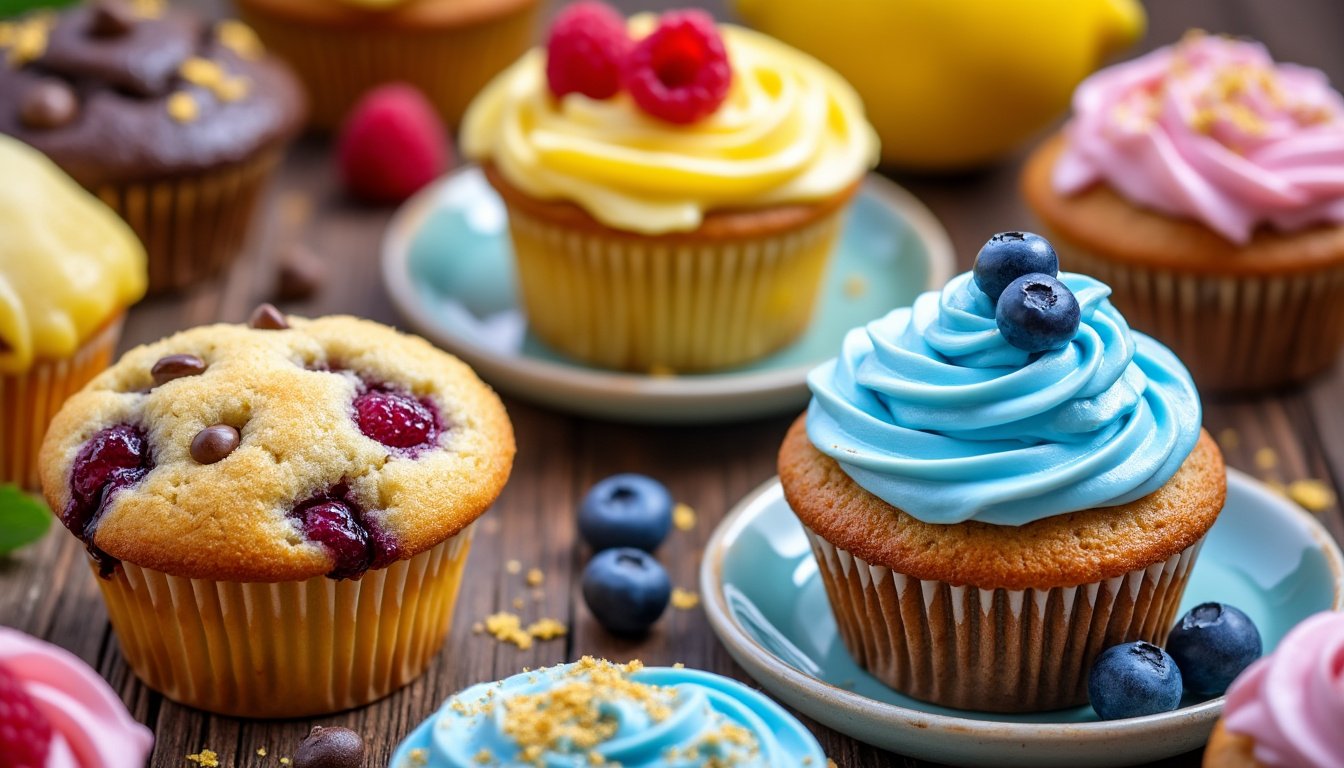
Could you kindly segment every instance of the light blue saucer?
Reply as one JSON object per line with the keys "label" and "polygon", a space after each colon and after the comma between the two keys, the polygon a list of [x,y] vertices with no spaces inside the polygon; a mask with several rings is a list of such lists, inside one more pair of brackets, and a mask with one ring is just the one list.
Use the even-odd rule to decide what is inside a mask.
{"label": "light blue saucer", "polygon": [[[942,708],[905,697],[877,681],[856,665],[840,639],[818,570],[801,525],[789,509],[776,478],[749,495],[722,522],[708,544],[701,571],[701,589],[710,623],[731,654],[758,682],[784,702],[840,732],[882,748],[923,759],[959,765],[1006,766],[1117,766],[1146,762],[1197,749],[1205,743],[1222,708],[1223,698],[1186,701],[1176,712],[1118,721],[1100,722],[1090,707],[1025,715],[1004,715]],[[1344,608],[1344,558],[1328,533],[1314,518],[1245,474],[1229,469],[1227,504],[1205,541],[1180,608],[1181,613],[1199,602],[1220,601],[1240,607],[1256,622],[1268,653],[1297,622],[1318,611]]]}
{"label": "light blue saucer", "polygon": [[439,180],[407,202],[391,221],[382,245],[383,277],[394,305],[418,332],[472,365],[482,377],[501,390],[563,410],[625,420],[678,422],[731,420],[802,409],[806,401],[805,375],[813,366],[835,355],[845,332],[911,302],[921,291],[941,286],[951,275],[954,263],[949,238],[932,214],[905,190],[875,174],[866,179],[851,208],[841,242],[830,264],[814,321],[797,343],[750,365],[709,374],[653,376],[598,369],[564,357],[533,338],[517,305],[505,208],[478,168],[469,165]]}

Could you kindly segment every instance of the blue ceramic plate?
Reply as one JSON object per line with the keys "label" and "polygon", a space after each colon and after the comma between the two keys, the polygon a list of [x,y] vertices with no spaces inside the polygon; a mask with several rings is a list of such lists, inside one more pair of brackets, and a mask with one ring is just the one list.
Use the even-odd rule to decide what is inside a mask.
{"label": "blue ceramic plate", "polygon": [[[1187,701],[1176,712],[1118,721],[1099,722],[1090,707],[1017,716],[946,709],[908,698],[881,684],[856,665],[841,642],[804,530],[786,504],[777,478],[749,495],[722,522],[709,543],[701,569],[701,587],[711,624],[737,662],[779,699],[840,732],[885,749],[925,759],[961,765],[1002,766],[1113,766],[1148,762],[1195,749],[1204,745],[1222,708],[1223,698]],[[1316,519],[1246,475],[1230,469],[1226,507],[1207,536],[1184,597],[1181,612],[1203,601],[1221,601],[1243,608],[1257,624],[1268,653],[1292,626],[1317,611],[1344,608],[1344,556]]]}
{"label": "blue ceramic plate", "polygon": [[709,374],[658,377],[599,369],[568,359],[544,346],[527,331],[526,321],[516,304],[505,208],[477,167],[467,166],[439,180],[406,203],[392,219],[382,246],[384,279],[394,304],[417,331],[465,360],[498,389],[564,410],[624,420],[677,422],[730,420],[801,409],[806,401],[805,372],[835,354],[845,331],[912,302],[918,292],[940,286],[951,276],[953,261],[951,243],[934,216],[906,191],[879,176],[868,176],[852,206],[841,241],[830,266],[814,321],[798,342],[752,365]]}

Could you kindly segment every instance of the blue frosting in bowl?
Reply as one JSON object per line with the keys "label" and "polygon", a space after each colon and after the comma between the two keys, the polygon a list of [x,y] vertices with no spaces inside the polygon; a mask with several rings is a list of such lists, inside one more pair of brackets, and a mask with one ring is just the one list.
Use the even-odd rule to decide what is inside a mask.
{"label": "blue frosting in bowl", "polygon": [[833,458],[859,486],[923,522],[946,525],[971,520],[1000,525],[1021,525],[1057,514],[1127,503],[1155,491],[1176,472],[1198,440],[1202,419],[1200,400],[1187,370],[1171,352],[1153,339],[1133,331],[1109,301],[1110,287],[1082,274],[1062,273],[1058,277],[1074,292],[1081,309],[1081,322],[1073,340],[1060,350],[1032,354],[1007,344],[995,325],[995,305],[964,272],[938,292],[923,293],[913,304],[847,333],[840,356],[814,369],[807,379],[813,396],[807,415],[807,433],[817,449]]}

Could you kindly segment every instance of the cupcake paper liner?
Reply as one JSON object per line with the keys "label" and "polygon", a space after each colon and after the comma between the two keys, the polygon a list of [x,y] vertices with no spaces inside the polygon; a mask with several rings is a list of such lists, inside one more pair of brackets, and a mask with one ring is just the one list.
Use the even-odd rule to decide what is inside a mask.
{"label": "cupcake paper liner", "polygon": [[472,527],[424,552],[380,570],[369,571],[358,581],[316,577],[302,582],[244,583],[181,578],[123,563],[110,579],[98,578],[112,623],[130,666],[146,685],[183,704],[224,715],[258,718],[280,718],[318,715],[361,706],[383,697],[420,676],[440,648],[449,628],[472,533]]}
{"label": "cupcake paper liner", "polygon": [[392,82],[406,82],[421,90],[449,126],[457,125],[471,99],[497,74],[523,54],[531,43],[537,7],[535,2],[524,3],[519,9],[491,19],[440,27],[381,27],[376,20],[365,26],[339,26],[282,18],[244,1],[239,3],[240,17],[255,30],[270,50],[291,65],[307,88],[310,98],[310,125],[323,131],[337,128],[360,96],[370,89]]}
{"label": "cupcake paper liner", "polygon": [[103,186],[94,193],[126,220],[143,243],[148,255],[149,293],[158,293],[181,289],[210,277],[223,270],[242,251],[254,210],[266,183],[281,160],[281,150],[267,149],[248,161],[194,174],[188,174],[151,182]]}
{"label": "cupcake paper liner", "polygon": [[1151,268],[1102,258],[1053,234],[1052,239],[1069,270],[1087,273],[1112,287],[1111,300],[1134,327],[1166,344],[1186,364],[1202,393],[1254,392],[1300,382],[1331,367],[1344,343],[1344,263],[1315,270],[1281,275],[1209,275]]}
{"label": "cupcake paper liner", "polygon": [[670,373],[724,368],[764,356],[798,338],[811,318],[826,264],[841,229],[843,205],[796,228],[749,238],[714,240],[675,237],[642,238],[608,229],[577,229],[540,220],[509,204],[508,213],[522,301],[531,329],[547,344],[574,358],[608,368]]}
{"label": "cupcake paper liner", "polygon": [[16,483],[26,488],[37,490],[40,486],[37,458],[47,427],[66,400],[107,367],[121,335],[124,313],[118,313],[68,358],[51,360],[38,358],[26,373],[0,376],[0,483]]}
{"label": "cupcake paper liner", "polygon": [[1107,580],[1070,587],[1018,590],[984,589],[916,579],[862,560],[807,531],[842,638],[855,660],[883,683],[911,697],[947,707],[994,712],[1044,711],[1085,704],[1087,676],[1093,660],[1106,647],[1139,639],[1161,645],[1176,617],[1179,603],[1202,540],[1165,561]]}

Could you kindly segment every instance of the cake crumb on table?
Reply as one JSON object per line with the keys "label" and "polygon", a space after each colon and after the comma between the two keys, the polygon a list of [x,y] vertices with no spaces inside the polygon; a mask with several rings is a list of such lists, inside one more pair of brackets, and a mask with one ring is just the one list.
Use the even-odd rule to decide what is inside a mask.
{"label": "cake crumb on table", "polygon": [[1278,462],[1277,454],[1272,448],[1266,447],[1262,447],[1255,452],[1254,457],[1254,462],[1257,468],[1264,470],[1272,469],[1277,466]]}
{"label": "cake crumb on table", "polygon": [[506,572],[512,575],[516,575],[522,571],[522,566],[521,562],[515,559],[511,559],[506,562],[505,567]]}
{"label": "cake crumb on table", "polygon": [[532,587],[540,587],[544,582],[544,573],[538,568],[530,568],[526,575],[526,583]]}
{"label": "cake crumb on table", "polygon": [[198,754],[188,754],[185,759],[195,763],[203,768],[219,768],[221,764],[219,761],[217,753],[212,750],[206,749],[202,749]]}
{"label": "cake crumb on table", "polygon": [[1331,487],[1323,481],[1315,479],[1304,479],[1294,481],[1287,486],[1286,495],[1299,505],[1311,512],[1318,513],[1334,505],[1336,498],[1335,494]]}
{"label": "cake crumb on table", "polygon": [[267,749],[263,746],[264,747],[260,747],[256,750],[256,754],[260,757],[265,757],[268,753]]}
{"label": "cake crumb on table", "polygon": [[671,605],[675,608],[683,610],[688,610],[697,607],[700,603],[700,598],[698,594],[691,590],[684,590],[680,588],[673,588],[671,596]]}
{"label": "cake crumb on table", "polygon": [[679,502],[675,506],[673,512],[673,521],[674,525],[678,530],[685,531],[691,530],[696,526],[697,520],[697,514],[692,507],[684,503]]}
{"label": "cake crumb on table", "polygon": [[1226,451],[1236,450],[1240,445],[1240,436],[1238,431],[1234,428],[1229,427],[1220,430],[1217,437],[1217,441],[1222,449]]}

